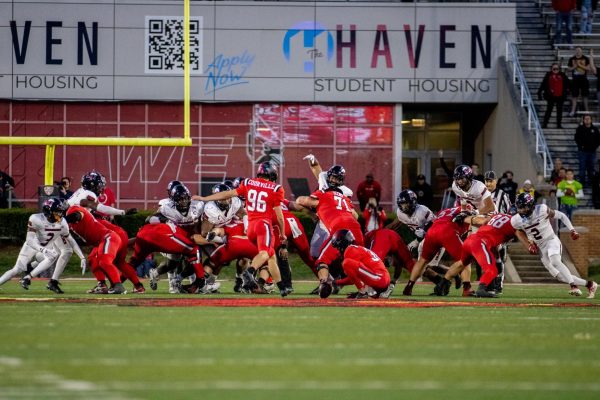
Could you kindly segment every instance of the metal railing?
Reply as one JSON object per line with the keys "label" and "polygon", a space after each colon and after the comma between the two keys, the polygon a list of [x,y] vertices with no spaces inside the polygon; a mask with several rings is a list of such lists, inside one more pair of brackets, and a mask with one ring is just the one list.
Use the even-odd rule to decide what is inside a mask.
{"label": "metal railing", "polygon": [[543,174],[545,178],[549,177],[554,167],[551,155],[547,145],[539,119],[535,107],[534,102],[529,89],[522,69],[519,60],[519,54],[517,46],[518,42],[512,41],[507,41],[506,52],[506,57],[507,61],[512,67],[512,77],[513,83],[520,93],[520,104],[527,112],[527,129],[535,134],[535,147],[536,153],[540,155],[543,163]]}

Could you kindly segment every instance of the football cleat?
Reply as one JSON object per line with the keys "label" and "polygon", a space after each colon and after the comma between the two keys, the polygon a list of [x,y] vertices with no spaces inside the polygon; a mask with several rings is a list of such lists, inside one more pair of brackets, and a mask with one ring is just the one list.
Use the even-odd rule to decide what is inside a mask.
{"label": "football cleat", "polygon": [[144,294],[146,291],[144,286],[141,283],[133,289],[132,293],[137,294]]}
{"label": "football cleat", "polygon": [[242,288],[243,282],[241,277],[236,277],[235,279],[235,283],[233,288],[234,292],[239,293],[240,293]]}
{"label": "football cleat", "polygon": [[407,284],[404,289],[403,291],[403,295],[406,296],[411,296],[412,294],[412,287]]}
{"label": "football cleat", "polygon": [[589,294],[588,294],[587,298],[594,298],[598,287],[598,285],[596,282],[592,282],[590,287],[588,289]]}
{"label": "football cleat", "polygon": [[269,294],[274,292],[275,284],[271,283],[265,283],[265,285],[263,285],[263,289]]}
{"label": "football cleat", "polygon": [[30,278],[26,277],[23,277],[19,282],[19,283],[23,289],[28,290],[30,285],[31,285],[31,281]]}
{"label": "football cleat", "polygon": [[475,296],[475,291],[473,289],[469,288],[470,289],[463,289],[462,296],[463,297],[470,297]]}
{"label": "football cleat", "polygon": [[476,298],[477,297],[484,298],[495,298],[498,296],[493,292],[491,292],[487,291],[486,286],[482,284],[483,285],[480,285],[475,293]]}
{"label": "football cleat", "polygon": [[438,296],[448,296],[451,285],[451,281],[448,280],[444,278],[442,278],[442,279],[439,283],[435,285],[434,290],[434,294]]}
{"label": "football cleat", "polygon": [[157,290],[157,284],[159,280],[159,276],[160,276],[157,269],[155,268],[151,268],[148,273],[149,277],[149,284],[151,289],[153,290]]}
{"label": "football cleat", "polygon": [[315,295],[319,294],[320,286],[320,285],[318,286],[309,293],[311,295]]}
{"label": "football cleat", "polygon": [[114,286],[109,289],[108,290],[108,294],[126,294],[127,292],[124,287],[122,283],[115,283]]}
{"label": "football cleat", "polygon": [[364,299],[369,298],[369,295],[365,292],[355,292],[348,294],[346,298],[349,299]]}
{"label": "football cleat", "polygon": [[246,269],[241,275],[243,283],[242,287],[247,290],[252,292],[258,288],[258,285],[254,276],[250,271]]}
{"label": "football cleat", "polygon": [[569,292],[570,295],[578,297],[582,295],[582,291],[579,288],[575,287],[576,288],[571,288],[571,290]]}
{"label": "football cleat", "polygon": [[293,293],[294,289],[291,287],[285,287],[279,291],[281,292],[280,293],[281,297],[285,297],[292,293]]}
{"label": "football cleat", "polygon": [[379,295],[380,298],[388,299],[391,295],[392,294],[395,287],[395,285],[394,283],[390,283],[390,284],[386,290]]}
{"label": "football cleat", "polygon": [[97,286],[96,286],[93,288],[88,290],[87,293],[92,294],[108,294],[108,288],[106,284],[102,282],[98,282]]}
{"label": "football cleat", "polygon": [[202,293],[205,294],[214,294],[219,293],[219,289],[221,285],[219,282],[215,282],[211,283],[207,283],[201,290]]}
{"label": "football cleat", "polygon": [[56,293],[57,294],[62,294],[65,292],[58,286],[60,285],[59,281],[52,279],[48,282],[48,283],[46,287],[47,289],[52,291]]}

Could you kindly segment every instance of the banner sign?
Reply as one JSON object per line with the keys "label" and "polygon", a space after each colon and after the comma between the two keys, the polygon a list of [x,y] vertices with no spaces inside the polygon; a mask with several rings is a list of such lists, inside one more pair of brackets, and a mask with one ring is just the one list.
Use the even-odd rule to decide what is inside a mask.
{"label": "banner sign", "polygon": [[[514,37],[516,18],[515,3],[471,3],[251,2],[191,2],[191,92],[193,101],[350,102],[496,102],[497,59],[504,54],[506,42]],[[183,1],[149,0],[0,0],[0,99],[108,100],[183,100]]]}

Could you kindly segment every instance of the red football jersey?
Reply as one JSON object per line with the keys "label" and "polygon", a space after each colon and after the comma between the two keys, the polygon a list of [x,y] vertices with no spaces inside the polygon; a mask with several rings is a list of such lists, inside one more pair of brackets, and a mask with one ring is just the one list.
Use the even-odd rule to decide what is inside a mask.
{"label": "red football jersey", "polygon": [[452,208],[444,209],[439,212],[436,216],[433,222],[434,225],[438,225],[442,224],[447,225],[451,225],[458,235],[461,235],[468,231],[470,225],[466,223],[455,223],[451,220],[461,212],[461,207],[454,207]]}
{"label": "red football jersey", "polygon": [[379,273],[384,274],[388,272],[382,260],[372,251],[362,246],[350,245],[345,251],[344,256],[345,260],[349,258],[357,261],[366,266],[370,270],[375,273]]}
{"label": "red football jersey", "polygon": [[511,216],[507,214],[496,214],[489,220],[487,224],[479,228],[477,232],[474,235],[481,238],[481,240],[485,240],[486,244],[490,247],[496,247],[510,240],[514,237],[516,231],[510,222],[511,220]]}
{"label": "red football jersey", "polygon": [[284,198],[284,190],[282,186],[276,183],[261,178],[245,179],[236,190],[237,194],[244,197],[246,202],[245,206],[248,216],[249,221],[261,219],[271,221],[274,214],[273,207],[280,206]]}
{"label": "red football jersey", "polygon": [[86,208],[79,206],[71,206],[67,211],[66,216],[78,212],[82,213],[83,217],[80,221],[70,225],[70,227],[86,241],[88,245],[96,246],[100,244],[106,235],[112,231],[96,220]]}
{"label": "red football jersey", "polygon": [[317,215],[331,234],[333,229],[341,229],[342,226],[347,228],[357,223],[356,219],[352,212],[354,208],[350,199],[337,191],[327,190],[329,191],[318,190],[311,194],[311,197],[320,201],[317,207]]}

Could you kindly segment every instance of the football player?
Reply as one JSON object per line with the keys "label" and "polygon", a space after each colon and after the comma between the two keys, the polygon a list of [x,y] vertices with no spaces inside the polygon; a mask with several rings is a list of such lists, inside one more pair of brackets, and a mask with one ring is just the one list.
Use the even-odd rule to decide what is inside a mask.
{"label": "football player", "polygon": [[204,203],[193,200],[188,188],[182,184],[170,182],[169,198],[160,201],[158,210],[138,232],[134,244],[134,253],[129,261],[130,265],[135,266],[142,262],[149,253],[156,252],[163,252],[168,260],[166,265],[149,271],[151,289],[156,290],[159,276],[161,272],[168,272],[180,267],[185,258],[190,264],[193,269],[192,284],[186,287],[181,287],[180,283],[181,277],[170,280],[170,293],[198,293],[205,285],[205,273],[200,258],[200,250],[191,238],[198,230],[199,221],[204,208]]}
{"label": "football player", "polygon": [[[340,165],[335,165],[323,172],[322,168],[317,159],[313,154],[309,154],[302,158],[308,161],[311,170],[318,182],[318,188],[321,190],[325,190],[331,187],[340,189],[345,196],[351,198],[354,192],[344,184],[346,172],[344,167]],[[330,233],[320,221],[316,225],[310,243],[310,256],[316,259],[319,255],[323,244],[330,234]]]}
{"label": "football player", "polygon": [[[465,222],[466,214],[459,206],[442,210],[437,214],[432,226],[428,230],[423,241],[422,251],[418,261],[415,264],[411,272],[410,278],[404,289],[403,294],[408,296],[412,295],[412,289],[417,280],[421,275],[425,267],[435,256],[442,248],[456,261],[460,260],[462,245],[461,236],[465,234],[469,228],[469,224]],[[432,281],[437,284],[442,277],[437,276],[431,276]],[[471,291],[463,291],[463,295],[468,295]]]}
{"label": "football player", "polygon": [[[50,198],[42,205],[42,213],[33,214],[29,217],[26,240],[21,249],[13,268],[5,272],[0,278],[0,286],[20,273],[27,271],[27,265],[38,253],[42,255],[40,262],[31,272],[20,280],[20,284],[24,289],[28,289],[32,278],[50,267],[59,257],[58,251],[67,241],[72,243],[73,248],[77,249],[78,254],[83,260],[81,266],[85,271],[86,263],[85,258],[74,239],[70,236],[68,226],[63,217],[65,211],[63,203],[59,198]],[[63,293],[59,286],[58,277],[55,273],[46,287],[56,293]],[[55,248],[54,243],[61,242]]]}
{"label": "football player", "polygon": [[347,229],[342,229],[335,232],[330,239],[331,246],[338,250],[342,260],[342,267],[347,277],[336,280],[336,284],[340,286],[354,284],[358,290],[357,292],[348,294],[348,298],[360,299],[370,297],[377,297],[388,288],[390,281],[390,276],[382,260],[372,251],[362,246],[356,245],[356,240],[352,231]]}
{"label": "football player", "polygon": [[487,216],[473,217],[472,223],[475,223],[475,219],[479,220],[477,224],[486,223],[474,233],[468,236],[462,247],[460,261],[459,263],[454,264],[441,281],[436,286],[434,293],[438,295],[447,295],[451,284],[450,279],[457,275],[468,265],[475,259],[483,270],[483,274],[480,279],[478,288],[475,292],[475,297],[497,297],[497,293],[488,289],[498,274],[497,262],[498,254],[498,250],[501,246],[514,238],[516,231],[511,222],[511,215],[507,214],[496,214],[491,217]]}
{"label": "football player", "polygon": [[[257,171],[257,178],[244,180],[237,189],[214,193],[207,197],[197,196],[198,200],[205,201],[225,200],[240,195],[245,198],[245,206],[248,217],[248,226],[247,233],[248,237],[257,247],[259,252],[252,260],[251,265],[242,274],[244,288],[259,293],[265,293],[264,286],[270,274],[280,291],[282,297],[288,296],[289,292],[281,281],[281,277],[275,254],[274,246],[272,220],[274,212],[278,221],[280,240],[286,243],[284,221],[281,209],[281,204],[284,198],[284,191],[282,186],[276,183],[278,176],[277,169],[268,161],[260,164]],[[257,284],[254,275],[259,270],[259,278]]]}
{"label": "football player", "polygon": [[577,240],[579,235],[566,215],[560,211],[551,209],[545,204],[535,204],[534,198],[529,192],[519,193],[515,201],[517,212],[511,219],[512,226],[518,230],[516,234],[521,241],[528,244],[528,251],[532,254],[540,254],[541,260],[544,266],[550,273],[554,277],[560,281],[570,285],[569,294],[581,297],[582,293],[578,286],[583,284],[588,290],[588,298],[594,298],[598,287],[596,282],[582,279],[571,274],[568,268],[562,261],[562,245],[560,240],[554,232],[550,223],[550,219],[555,218],[562,222],[570,231],[571,240]]}
{"label": "football player", "polygon": [[418,203],[416,194],[411,190],[407,189],[400,192],[397,197],[397,209],[396,211],[397,219],[396,223],[390,224],[389,228],[394,229],[396,224],[400,223],[406,225],[415,234],[416,239],[407,244],[409,249],[412,250],[417,247],[424,237],[427,230],[431,225],[435,216],[433,212],[427,207]]}
{"label": "football player", "polygon": [[[337,187],[331,187],[325,190],[317,190],[309,196],[301,196],[295,201],[300,205],[307,208],[315,209],[320,220],[330,235],[342,229],[346,229],[351,230],[355,238],[356,244],[362,246],[364,242],[361,226],[357,220],[358,215],[354,208],[351,200]],[[322,246],[319,256],[315,262],[318,277],[320,281],[318,292],[321,298],[326,298],[333,292],[334,286],[334,281],[329,272],[330,265],[339,257],[339,252],[331,245],[329,236]]]}

